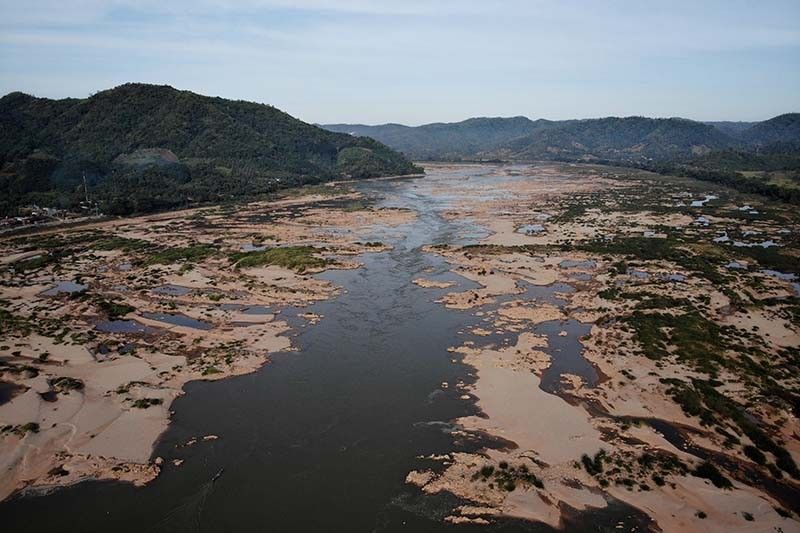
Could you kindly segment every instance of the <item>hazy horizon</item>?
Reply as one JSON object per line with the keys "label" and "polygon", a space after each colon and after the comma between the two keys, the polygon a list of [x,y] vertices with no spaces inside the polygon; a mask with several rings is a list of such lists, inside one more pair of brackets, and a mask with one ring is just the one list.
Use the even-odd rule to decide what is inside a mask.
{"label": "hazy horizon", "polygon": [[501,9],[472,0],[431,3],[418,0],[379,3],[362,0],[272,0],[175,2],[165,6],[150,0],[60,2],[37,0],[24,4],[0,0],[0,94],[19,91],[50,98],[81,97],[128,82],[167,84],[201,94],[267,103],[308,122],[417,125],[438,122],[457,122],[471,117],[522,116],[555,120],[623,116],[679,117],[702,121],[757,121],[800,109],[800,3],[788,1],[761,2],[674,2],[667,6],[643,6],[636,2],[616,2],[602,6],[595,2],[507,1]]}

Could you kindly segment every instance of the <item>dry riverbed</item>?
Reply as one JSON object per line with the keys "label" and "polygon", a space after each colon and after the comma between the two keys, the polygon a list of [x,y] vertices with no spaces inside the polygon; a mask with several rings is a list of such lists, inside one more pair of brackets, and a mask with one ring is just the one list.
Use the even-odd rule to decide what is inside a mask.
{"label": "dry riverbed", "polygon": [[[439,464],[411,472],[406,480],[427,493],[450,492],[471,503],[452,510],[448,522],[486,524],[501,514],[563,526],[565,514],[605,507],[616,499],[641,510],[663,531],[799,531],[800,387],[800,314],[798,277],[800,220],[790,206],[772,204],[693,181],[661,177],[633,171],[586,166],[496,167],[489,179],[471,179],[469,166],[429,165],[428,173],[459,177],[437,180],[422,193],[447,195],[453,203],[446,215],[454,220],[469,220],[492,230],[477,246],[428,246],[428,252],[442,255],[457,273],[481,285],[479,289],[444,294],[439,303],[448,308],[474,311],[485,323],[473,335],[518,333],[515,344],[478,347],[469,339],[451,351],[475,369],[476,383],[464,388],[465,398],[475,398],[482,414],[456,420],[460,433],[487,435],[500,442],[474,454],[457,451],[435,459]],[[570,338],[575,343],[573,368],[564,370]]]}
{"label": "dry riverbed", "polygon": [[[338,288],[311,275],[332,268],[359,268],[353,257],[366,252],[386,250],[384,243],[362,240],[375,227],[395,227],[414,219],[411,211],[369,208],[362,196],[345,187],[330,185],[294,192],[275,202],[199,209],[104,222],[63,230],[54,229],[2,240],[0,297],[0,500],[19,490],[43,490],[88,479],[115,479],[142,485],[158,475],[163,460],[152,456],[153,445],[169,424],[171,404],[189,380],[212,380],[255,371],[267,362],[271,353],[291,350],[289,312],[302,324],[312,326],[323,317],[301,311],[305,305],[337,295]],[[214,435],[197,435],[197,441],[215,439]]]}
{"label": "dry riverbed", "polygon": [[[416,497],[448,492],[460,501],[445,514],[447,523],[491,524],[509,517],[569,528],[602,509],[635,508],[654,531],[799,531],[800,389],[800,218],[792,208],[694,181],[590,165],[428,165],[427,177],[380,189],[391,206],[409,197],[426,201],[414,226],[414,211],[372,207],[370,200],[342,185],[310,188],[271,203],[216,207],[113,221],[3,240],[0,264],[0,429],[0,499],[18,490],[40,490],[92,478],[115,479],[141,484],[157,476],[163,462],[153,455],[153,445],[169,424],[171,403],[189,380],[211,380],[258,370],[276,352],[291,350],[291,330],[326,320],[304,307],[337,295],[341,289],[311,274],[325,270],[359,268],[358,255],[389,249],[370,235],[390,239],[416,226],[423,236],[406,234],[396,249],[413,269],[421,252],[450,266],[409,272],[409,283],[430,297],[442,314],[457,313],[470,319],[447,354],[441,347],[429,356],[467,365],[464,378],[442,381],[440,394],[470,407],[451,424],[436,420],[453,437],[451,453],[420,456],[406,480]],[[447,219],[446,234],[425,233],[427,221]],[[218,439],[221,435],[196,435],[187,445]]]}

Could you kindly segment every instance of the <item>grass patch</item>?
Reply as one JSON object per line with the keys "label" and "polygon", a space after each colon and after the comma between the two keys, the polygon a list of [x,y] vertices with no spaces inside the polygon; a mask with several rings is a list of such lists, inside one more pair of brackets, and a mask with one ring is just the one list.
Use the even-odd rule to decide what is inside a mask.
{"label": "grass patch", "polygon": [[[691,363],[699,370],[716,375],[718,365],[724,363],[723,350],[728,346],[722,335],[722,328],[694,310],[679,315],[645,312],[637,310],[624,320],[634,332],[634,336],[646,357],[656,360],[670,355],[669,347],[673,347],[679,359]],[[659,300],[659,304],[665,303]]]}
{"label": "grass patch", "polygon": [[135,310],[135,308],[129,305],[115,301],[111,301],[101,298],[95,299],[95,301],[99,309],[110,319],[117,319],[122,317]]}
{"label": "grass patch", "polygon": [[190,246],[164,249],[148,257],[145,262],[146,265],[167,264],[171,264],[179,262],[188,263],[193,263],[201,261],[214,255],[217,253],[217,248],[212,245],[206,244],[199,244]]}
{"label": "grass patch", "polygon": [[130,252],[143,250],[153,246],[148,240],[136,239],[114,236],[106,239],[101,239],[94,244],[94,249],[102,251],[121,250],[125,252]]}
{"label": "grass patch", "polygon": [[343,209],[346,212],[354,212],[361,211],[369,209],[369,207],[364,201],[356,200],[345,205]]}
{"label": "grass patch", "polygon": [[44,253],[40,255],[14,262],[11,266],[15,271],[21,273],[37,271],[50,265],[57,263],[68,255],[66,252],[60,251],[55,251],[50,253]]}
{"label": "grass patch", "polygon": [[229,256],[236,268],[248,268],[272,265],[281,266],[299,272],[303,272],[309,269],[323,268],[329,262],[314,255],[318,250],[310,246],[286,246],[288,247],[271,248],[263,251],[245,252],[234,253]]}
{"label": "grass patch", "polygon": [[726,277],[718,271],[718,267],[726,258],[724,251],[714,246],[706,245],[693,251],[691,247],[679,241],[674,237],[669,237],[665,239],[657,239],[642,237],[630,237],[611,240],[599,239],[576,245],[575,249],[599,255],[619,255],[631,259],[659,261],[670,261],[688,270],[696,273],[715,283],[723,283]]}

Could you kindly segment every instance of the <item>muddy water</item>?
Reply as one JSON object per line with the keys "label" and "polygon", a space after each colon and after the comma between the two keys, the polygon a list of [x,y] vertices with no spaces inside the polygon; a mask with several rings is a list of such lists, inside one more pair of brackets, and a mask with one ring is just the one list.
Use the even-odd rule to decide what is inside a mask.
{"label": "muddy water", "polygon": [[[456,280],[460,289],[475,288],[472,283],[451,273],[440,258],[420,252],[425,244],[472,242],[486,233],[468,221],[446,222],[439,214],[454,198],[423,193],[417,180],[362,183],[363,191],[383,199],[384,204],[415,209],[419,219],[401,228],[377,228],[369,240],[381,240],[395,246],[390,252],[363,255],[363,269],[327,272],[319,275],[345,288],[341,296],[306,309],[326,317],[313,327],[301,328],[294,341],[301,351],[274,355],[272,364],[253,374],[214,382],[196,382],[186,385],[187,394],[174,402],[172,423],[153,454],[165,458],[163,474],[143,489],[109,482],[89,482],[45,496],[18,498],[0,506],[1,523],[10,531],[438,531],[471,531],[478,528],[446,525],[441,520],[456,502],[451,496],[424,497],[403,482],[408,471],[427,464],[416,457],[479,447],[480,443],[454,443],[446,422],[476,412],[473,402],[462,400],[456,387],[441,388],[442,382],[471,381],[471,369],[453,361],[447,349],[469,338],[460,333],[479,323],[470,313],[447,310],[433,301],[447,290],[421,288],[410,282],[419,277]],[[627,532],[637,527],[642,517],[616,503],[603,511],[572,518],[571,524],[583,530],[614,530],[621,522]],[[500,519],[489,531],[545,531],[544,525]],[[191,437],[215,434],[220,438],[182,447]],[[567,324],[542,325],[556,337]],[[576,347],[564,337],[560,348],[567,351]],[[453,176],[433,174],[428,180],[445,180]],[[170,464],[173,459],[185,460],[179,468]]]}

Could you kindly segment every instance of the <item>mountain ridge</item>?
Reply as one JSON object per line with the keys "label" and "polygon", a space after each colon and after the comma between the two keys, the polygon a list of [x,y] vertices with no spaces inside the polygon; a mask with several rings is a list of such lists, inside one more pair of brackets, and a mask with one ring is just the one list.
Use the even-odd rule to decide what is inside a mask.
{"label": "mountain ridge", "polygon": [[[800,113],[787,113],[765,121],[755,123],[711,122],[706,123],[678,117],[656,118],[637,116],[552,121],[544,119],[533,120],[526,117],[475,117],[458,122],[425,124],[420,126],[384,125],[327,124],[321,127],[334,131],[372,137],[415,159],[564,159],[586,160],[599,159],[635,162],[686,159],[720,149],[744,149],[774,142],[800,140]],[[478,142],[465,143],[464,139],[484,139]]]}

